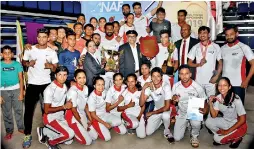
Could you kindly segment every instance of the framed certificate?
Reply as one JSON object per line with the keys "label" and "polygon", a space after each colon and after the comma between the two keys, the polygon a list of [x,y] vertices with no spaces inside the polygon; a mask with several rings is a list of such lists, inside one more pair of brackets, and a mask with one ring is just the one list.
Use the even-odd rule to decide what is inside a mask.
{"label": "framed certificate", "polygon": [[203,113],[202,115],[199,111],[199,108],[204,108],[204,106],[205,98],[199,98],[193,97],[189,97],[187,112],[187,119],[191,120],[202,121],[203,121]]}

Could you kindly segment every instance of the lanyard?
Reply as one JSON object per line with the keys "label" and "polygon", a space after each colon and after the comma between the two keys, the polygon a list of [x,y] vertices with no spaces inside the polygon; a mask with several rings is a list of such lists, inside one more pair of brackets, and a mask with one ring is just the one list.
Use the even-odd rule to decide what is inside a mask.
{"label": "lanyard", "polygon": [[[200,47],[203,58],[206,58],[206,55],[208,47],[211,43],[210,39],[207,44],[208,45],[203,45],[201,41],[200,43]],[[203,49],[204,49],[204,50],[203,51]]]}

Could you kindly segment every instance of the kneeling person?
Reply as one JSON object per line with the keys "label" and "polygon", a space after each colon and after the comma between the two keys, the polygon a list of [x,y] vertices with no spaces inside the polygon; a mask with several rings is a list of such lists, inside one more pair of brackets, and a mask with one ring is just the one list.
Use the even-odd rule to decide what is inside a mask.
{"label": "kneeling person", "polygon": [[[47,87],[44,92],[44,110],[45,112],[43,116],[43,122],[46,127],[42,128],[37,127],[38,138],[40,143],[46,143],[46,145],[52,148],[60,148],[57,144],[64,143],[71,143],[73,136],[74,138],[74,133],[72,129],[69,127],[67,122],[64,116],[64,112],[66,109],[70,109],[72,108],[72,104],[70,101],[65,104],[65,101],[67,93],[67,88],[65,84],[64,84],[66,80],[68,75],[68,71],[67,67],[63,66],[58,66],[55,71],[56,75],[56,79],[49,85]],[[47,138],[45,142],[45,137],[49,137]]]}
{"label": "kneeling person", "polygon": [[169,128],[170,124],[170,100],[172,95],[171,94],[171,88],[170,84],[162,80],[163,74],[162,69],[158,67],[154,67],[151,72],[151,76],[152,82],[147,82],[143,87],[141,94],[140,101],[140,105],[141,107],[145,105],[145,102],[149,99],[155,102],[155,107],[153,111],[149,112],[146,113],[141,119],[140,125],[144,138],[146,135],[150,135],[152,134],[159,128],[163,121],[165,129],[164,130],[164,136],[171,142],[173,142],[173,136],[171,133]]}

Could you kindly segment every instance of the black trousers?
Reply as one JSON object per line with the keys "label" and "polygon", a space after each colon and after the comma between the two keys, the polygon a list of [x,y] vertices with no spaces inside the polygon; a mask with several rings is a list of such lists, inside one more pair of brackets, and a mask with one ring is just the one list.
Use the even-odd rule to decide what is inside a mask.
{"label": "black trousers", "polygon": [[[32,128],[33,117],[35,108],[36,108],[37,103],[40,99],[40,94],[43,98],[43,93],[45,89],[49,84],[39,85],[37,85],[29,84],[26,91],[25,100],[25,107],[24,120],[25,132],[24,130],[25,135],[27,135],[31,134]],[[41,106],[42,114],[44,113],[43,108],[43,100],[42,98],[40,102]]]}

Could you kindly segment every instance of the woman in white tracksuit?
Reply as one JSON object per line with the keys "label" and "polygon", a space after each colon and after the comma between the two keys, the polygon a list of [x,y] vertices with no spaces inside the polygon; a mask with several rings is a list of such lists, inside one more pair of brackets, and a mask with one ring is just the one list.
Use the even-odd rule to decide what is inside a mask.
{"label": "woman in white tracksuit", "polygon": [[139,107],[139,102],[141,91],[138,91],[137,84],[137,76],[134,74],[129,74],[126,79],[127,81],[127,90],[125,90],[122,94],[122,95],[124,99],[117,108],[117,111],[122,112],[121,117],[122,115],[123,120],[124,120],[129,133],[133,133],[132,130],[136,129],[137,135],[140,138],[144,138],[140,132],[143,132],[139,130],[142,127],[139,127],[140,120],[142,115],[144,111],[144,108],[141,109],[140,105]]}
{"label": "woman in white tracksuit", "polygon": [[[72,102],[74,104],[73,105],[72,109],[66,111],[66,112],[65,116],[69,126],[70,127],[72,128],[75,134],[75,137],[78,142],[82,144],[89,145],[91,144],[93,139],[94,141],[98,136],[95,130],[91,125],[91,123],[92,119],[89,111],[88,110],[87,99],[88,101],[88,87],[85,85],[86,81],[86,76],[85,71],[81,69],[77,69],[74,74],[74,78],[76,82],[76,85],[72,86],[69,90],[67,94],[67,100]],[[89,122],[87,119],[88,116]]]}
{"label": "woman in white tracksuit", "polygon": [[[206,121],[206,125],[214,134],[214,145],[226,144],[231,143],[229,147],[232,148],[237,148],[241,142],[243,137],[246,133],[247,131],[246,116],[246,112],[244,108],[243,104],[239,96],[234,93],[230,81],[227,77],[222,77],[219,82],[218,85],[218,90],[220,93],[219,95],[215,97],[215,96],[210,97],[209,104],[211,117],[209,117]],[[223,117],[217,117],[219,112],[223,113]]]}
{"label": "woman in white tracksuit", "polygon": [[[113,114],[106,112],[106,100],[105,102],[106,95],[104,90],[105,82],[103,78],[99,76],[98,76],[93,79],[94,88],[95,88],[90,95],[88,101],[88,106],[89,110],[91,113],[92,121],[92,125],[93,127],[96,131],[100,139],[101,138],[103,140],[108,141],[112,138],[111,137],[109,129],[113,128],[114,130],[121,130],[118,128],[114,128],[119,126],[123,124],[122,123],[121,118],[118,117]],[[121,134],[123,134],[123,132],[118,133]]]}
{"label": "woman in white tracksuit", "polygon": [[[121,120],[121,112],[118,112],[117,109],[118,106],[124,99],[122,95],[122,94],[126,89],[126,85],[123,84],[123,75],[121,73],[117,73],[113,75],[113,77],[114,85],[110,87],[107,93],[106,100],[105,98],[106,104],[106,111],[120,118]],[[123,123],[120,126],[112,128],[118,133],[125,134],[127,132],[126,128]]]}

